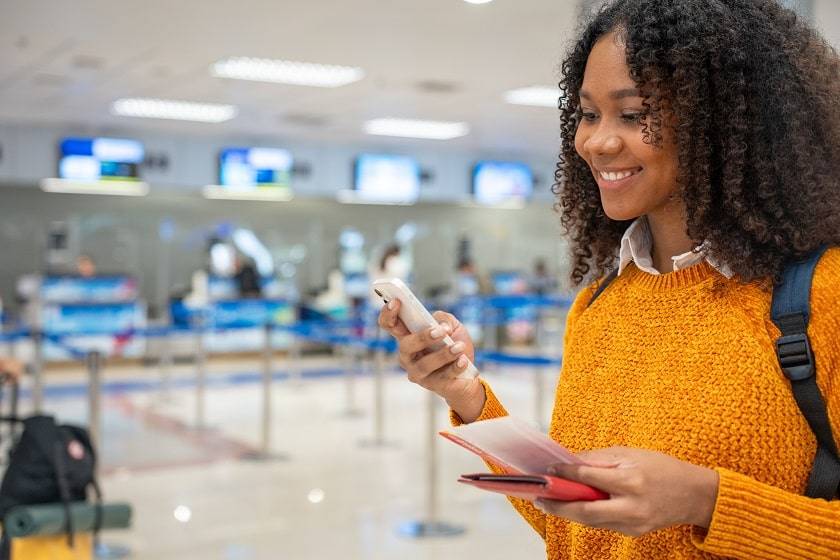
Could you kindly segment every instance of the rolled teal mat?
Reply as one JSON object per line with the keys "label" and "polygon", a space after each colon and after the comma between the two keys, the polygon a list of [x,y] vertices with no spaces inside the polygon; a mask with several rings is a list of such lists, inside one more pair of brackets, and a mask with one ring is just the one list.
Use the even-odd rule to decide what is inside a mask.
{"label": "rolled teal mat", "polygon": [[[36,535],[56,535],[65,533],[65,510],[61,504],[45,504],[47,505],[15,506],[6,514],[3,525],[3,530],[12,538],[26,537]],[[131,505],[124,503],[111,503],[102,505],[102,519],[101,530],[130,528],[132,510]],[[93,530],[96,512],[96,505],[84,502],[77,502],[70,505],[74,532],[84,532]]]}

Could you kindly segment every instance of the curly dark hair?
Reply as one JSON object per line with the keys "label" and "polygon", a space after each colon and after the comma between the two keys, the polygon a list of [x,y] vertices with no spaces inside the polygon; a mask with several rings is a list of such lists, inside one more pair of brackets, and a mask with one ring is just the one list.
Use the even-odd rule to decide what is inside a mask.
{"label": "curly dark hair", "polygon": [[579,94],[589,53],[599,38],[615,30],[624,41],[630,73],[645,100],[642,124],[645,142],[660,145],[663,122],[673,122],[678,155],[678,190],[688,210],[687,235],[698,243],[706,240],[710,257],[729,266],[742,281],[779,278],[785,264],[825,244],[840,245],[840,60],[823,38],[792,11],[771,0],[615,0],[593,15],[561,66],[561,150],[553,188],[562,225],[572,242],[572,282],[577,285],[602,275],[614,266],[621,236],[631,222],[610,220],[604,213],[596,183],[586,162],[575,152],[574,137],[580,117]]}

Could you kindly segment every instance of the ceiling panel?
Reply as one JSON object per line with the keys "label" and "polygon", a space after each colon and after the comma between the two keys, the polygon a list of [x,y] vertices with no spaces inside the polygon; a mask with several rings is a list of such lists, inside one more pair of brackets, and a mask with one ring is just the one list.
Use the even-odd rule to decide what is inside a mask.
{"label": "ceiling panel", "polygon": [[[557,151],[557,113],[555,109],[511,106],[500,100],[504,91],[518,87],[556,83],[560,58],[572,35],[578,11],[576,0],[500,0],[477,6],[458,0],[248,0],[241,1],[155,0],[76,0],[72,2],[32,0],[5,3],[0,24],[0,119],[148,128],[214,135],[238,132],[292,136],[314,140],[371,141],[360,132],[365,119],[388,116],[467,121],[473,130],[469,136],[439,144],[448,148],[496,151],[523,150],[552,159]],[[330,90],[219,79],[209,75],[209,66],[221,57],[242,55],[361,66],[368,74],[362,82]],[[109,115],[109,104],[120,96],[149,96],[236,104],[242,111],[232,122],[216,125],[126,119]],[[811,12],[822,15],[820,25],[840,37],[836,0],[805,1]],[[451,93],[418,89],[418,82],[451,83]],[[395,146],[416,145],[417,141],[380,139]]]}

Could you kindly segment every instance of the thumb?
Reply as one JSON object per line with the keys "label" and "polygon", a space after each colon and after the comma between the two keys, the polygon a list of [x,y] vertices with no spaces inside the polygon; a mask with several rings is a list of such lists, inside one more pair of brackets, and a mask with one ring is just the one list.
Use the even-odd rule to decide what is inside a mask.
{"label": "thumb", "polygon": [[622,470],[611,467],[605,467],[586,465],[578,465],[560,464],[554,466],[548,473],[563,479],[581,483],[603,491],[610,494],[615,494],[620,492],[623,487],[622,481],[624,480],[626,474]]}
{"label": "thumb", "polygon": [[[601,468],[616,468],[620,463],[613,461],[590,459],[586,459],[579,454],[577,458],[581,458],[584,462],[580,465]],[[548,467],[546,471],[548,475],[558,475],[562,472],[567,472],[562,470],[565,467],[571,465],[564,463],[558,463]]]}
{"label": "thumb", "polygon": [[611,448],[587,450],[577,453],[576,457],[582,461],[587,465],[605,468],[617,467],[621,465],[624,454],[624,449],[619,447],[609,447]]}
{"label": "thumb", "polygon": [[618,467],[621,463],[614,461],[601,460],[593,459],[583,459],[586,465],[589,466],[603,468],[614,468]]}

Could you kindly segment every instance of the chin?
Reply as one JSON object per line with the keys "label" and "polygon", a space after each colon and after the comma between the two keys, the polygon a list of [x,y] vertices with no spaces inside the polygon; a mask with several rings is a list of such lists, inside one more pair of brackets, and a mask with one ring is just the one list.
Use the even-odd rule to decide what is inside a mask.
{"label": "chin", "polygon": [[623,221],[634,220],[644,214],[639,209],[627,207],[619,204],[611,204],[602,200],[602,207],[607,217],[612,220],[617,221]]}

